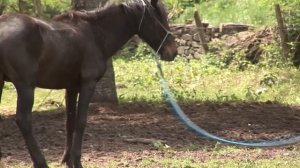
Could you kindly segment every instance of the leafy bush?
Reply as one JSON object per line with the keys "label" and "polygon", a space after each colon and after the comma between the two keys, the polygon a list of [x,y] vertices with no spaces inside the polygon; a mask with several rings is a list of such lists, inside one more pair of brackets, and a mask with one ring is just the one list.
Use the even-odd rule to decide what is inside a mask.
{"label": "leafy bush", "polygon": [[281,48],[278,43],[275,43],[275,42],[271,44],[266,44],[260,47],[264,50],[264,51],[262,55],[261,56],[260,63],[259,61],[258,66],[267,68],[274,67],[287,67],[292,65],[292,61],[288,58],[286,59],[282,56],[282,52]]}
{"label": "leafy bush", "polygon": [[166,0],[170,13],[177,13],[171,15],[173,21],[183,23],[187,20],[193,20],[193,12],[196,8],[199,11],[204,21],[208,22],[212,24],[216,24],[230,22],[240,23],[244,23],[256,25],[276,25],[274,6],[277,3],[279,3],[284,11],[287,11],[289,19],[294,24],[299,25],[300,21],[299,14],[298,10],[300,6],[300,0],[288,0],[290,1],[282,0],[248,0],[244,1],[232,0],[217,0],[211,1],[203,0],[199,0],[199,4],[196,4],[195,1],[183,0],[184,1],[170,0]]}
{"label": "leafy bush", "polygon": [[138,46],[134,55],[132,58],[133,59],[139,59],[137,60],[150,58],[154,55],[151,53],[153,53],[152,49],[145,43],[140,43]]}
{"label": "leafy bush", "polygon": [[53,16],[66,11],[71,9],[71,5],[70,1],[64,0],[42,0],[43,8],[43,12],[45,17],[49,17],[49,18],[53,17]]}
{"label": "leafy bush", "polygon": [[[48,18],[65,11],[70,9],[71,7],[70,1],[64,0],[42,0],[42,5],[43,17],[48,17]],[[1,3],[1,4],[5,6],[5,8],[4,12],[19,12],[18,0],[2,0]],[[33,1],[31,0],[24,0],[26,8],[26,9],[25,13],[33,15],[34,13],[34,8]]]}

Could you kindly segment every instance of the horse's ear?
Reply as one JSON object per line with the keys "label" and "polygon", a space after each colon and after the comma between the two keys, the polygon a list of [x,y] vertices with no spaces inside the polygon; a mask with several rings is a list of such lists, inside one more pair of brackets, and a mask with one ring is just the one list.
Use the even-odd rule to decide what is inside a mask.
{"label": "horse's ear", "polygon": [[155,7],[158,5],[158,0],[151,0],[151,4],[154,8]]}

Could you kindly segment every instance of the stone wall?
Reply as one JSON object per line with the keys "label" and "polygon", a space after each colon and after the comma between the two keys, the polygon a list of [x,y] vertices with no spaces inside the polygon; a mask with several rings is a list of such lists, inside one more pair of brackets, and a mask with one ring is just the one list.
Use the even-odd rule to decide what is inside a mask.
{"label": "stone wall", "polygon": [[[203,50],[199,36],[197,27],[195,25],[191,24],[183,25],[185,24],[175,24],[171,26],[171,30],[175,36],[176,37],[176,41],[179,47],[178,46],[178,51],[179,55],[181,55],[191,59],[192,58],[196,58],[196,59],[200,58],[200,57],[203,52]],[[247,31],[251,26],[247,25],[237,24],[222,24],[218,27],[210,26],[206,23],[204,23],[204,29],[206,42],[208,43],[214,38],[218,38],[226,34],[232,34],[243,31]]]}

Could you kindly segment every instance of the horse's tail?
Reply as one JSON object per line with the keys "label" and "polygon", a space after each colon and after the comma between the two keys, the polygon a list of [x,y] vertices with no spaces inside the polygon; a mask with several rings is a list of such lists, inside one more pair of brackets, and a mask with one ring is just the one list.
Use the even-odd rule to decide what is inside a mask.
{"label": "horse's tail", "polygon": [[2,94],[4,86],[4,74],[0,72],[0,104],[1,102]]}

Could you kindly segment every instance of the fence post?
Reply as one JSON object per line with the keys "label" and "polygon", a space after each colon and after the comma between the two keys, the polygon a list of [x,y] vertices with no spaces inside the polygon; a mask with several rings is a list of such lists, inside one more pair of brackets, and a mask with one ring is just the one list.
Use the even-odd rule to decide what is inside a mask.
{"label": "fence post", "polygon": [[200,41],[205,53],[207,53],[209,50],[209,48],[205,39],[204,33],[203,29],[204,31],[204,27],[200,18],[198,11],[195,11],[194,14],[194,18],[196,23],[197,29],[198,27],[198,32]]}
{"label": "fence post", "polygon": [[275,11],[278,25],[280,38],[281,38],[281,44],[283,52],[283,55],[285,59],[287,59],[289,54],[289,49],[290,51],[288,43],[288,37],[284,24],[284,22],[281,11],[280,6],[279,4],[275,4]]}

